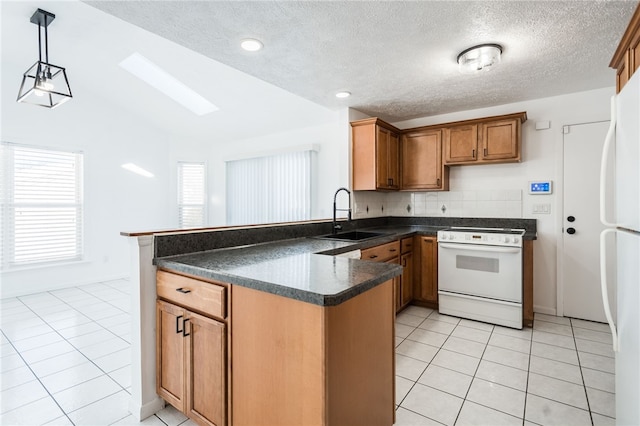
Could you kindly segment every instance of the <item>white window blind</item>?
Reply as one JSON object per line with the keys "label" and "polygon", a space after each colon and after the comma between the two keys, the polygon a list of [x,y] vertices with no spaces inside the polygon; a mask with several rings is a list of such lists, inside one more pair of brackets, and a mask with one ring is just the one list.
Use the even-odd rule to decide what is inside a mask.
{"label": "white window blind", "polygon": [[44,262],[81,260],[83,255],[83,153],[68,152],[3,143],[0,146],[0,156],[2,163],[0,194],[2,206],[2,269],[7,269],[11,267]]}
{"label": "white window blind", "polygon": [[227,161],[226,173],[227,189],[226,193],[227,209],[227,223],[231,225],[281,222],[288,221],[297,221],[310,219],[311,213],[312,159],[313,151],[301,151],[264,157]]}
{"label": "white window blind", "polygon": [[206,212],[206,180],[205,163],[183,162],[178,162],[178,206],[179,226],[184,228],[191,227],[201,227],[205,226]]}

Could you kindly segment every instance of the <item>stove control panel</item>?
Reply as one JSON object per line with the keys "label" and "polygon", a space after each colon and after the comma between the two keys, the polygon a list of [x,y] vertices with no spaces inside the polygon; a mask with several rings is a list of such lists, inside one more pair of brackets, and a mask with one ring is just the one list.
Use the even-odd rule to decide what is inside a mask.
{"label": "stove control panel", "polygon": [[437,238],[438,242],[447,242],[460,244],[473,244],[499,246],[522,247],[522,234],[503,234],[491,232],[482,232],[451,230],[442,230],[437,232]]}

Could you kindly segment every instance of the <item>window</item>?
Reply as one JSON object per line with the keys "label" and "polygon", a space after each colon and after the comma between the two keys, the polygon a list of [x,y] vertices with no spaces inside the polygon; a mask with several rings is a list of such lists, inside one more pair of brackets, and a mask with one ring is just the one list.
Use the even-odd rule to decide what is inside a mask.
{"label": "window", "polygon": [[205,226],[206,216],[206,194],[205,163],[183,162],[178,162],[178,209],[179,225],[181,228],[196,227],[201,227]]}
{"label": "window", "polygon": [[3,143],[0,146],[0,158],[2,166],[0,189],[2,233],[1,261],[2,269],[8,269],[12,267],[45,262],[81,260],[83,255],[83,154],[78,152],[68,152]]}
{"label": "window", "polygon": [[307,220],[311,218],[311,198],[313,151],[308,150],[296,152],[227,162],[227,223],[233,225]]}

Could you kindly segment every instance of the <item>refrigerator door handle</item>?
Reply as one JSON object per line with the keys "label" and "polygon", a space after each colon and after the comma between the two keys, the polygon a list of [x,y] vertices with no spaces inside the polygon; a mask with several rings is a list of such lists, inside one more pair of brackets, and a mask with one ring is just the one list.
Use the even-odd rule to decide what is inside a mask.
{"label": "refrigerator door handle", "polygon": [[616,327],[611,314],[608,295],[607,274],[607,270],[606,265],[607,261],[606,244],[606,236],[611,233],[616,233],[616,229],[609,228],[602,231],[600,235],[600,261],[601,283],[601,287],[602,299],[606,318],[612,333],[612,343],[614,352],[618,352],[618,341]]}
{"label": "refrigerator door handle", "polygon": [[600,178],[600,220],[603,225],[610,227],[617,227],[615,223],[608,222],[606,213],[606,200],[607,166],[611,147],[615,141],[615,133],[617,117],[616,104],[616,100],[615,96],[611,96],[611,119],[610,124],[604,143],[601,161]]}

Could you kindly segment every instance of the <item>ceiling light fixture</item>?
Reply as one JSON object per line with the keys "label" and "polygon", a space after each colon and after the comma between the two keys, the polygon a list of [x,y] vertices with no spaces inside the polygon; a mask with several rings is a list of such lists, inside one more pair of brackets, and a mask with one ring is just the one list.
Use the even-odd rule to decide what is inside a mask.
{"label": "ceiling light fixture", "polygon": [[338,92],[334,95],[338,98],[346,98],[352,95],[351,94],[351,93],[347,91],[341,91],[339,92]]}
{"label": "ceiling light fixture", "polygon": [[253,52],[261,50],[263,47],[263,43],[260,41],[256,39],[246,39],[241,41],[241,48],[247,51]]}
{"label": "ceiling light fixture", "polygon": [[498,64],[501,60],[502,46],[497,44],[481,44],[464,50],[458,55],[457,60],[460,72],[466,74],[475,73],[481,71],[490,71],[494,65]]}
{"label": "ceiling light fixture", "polygon": [[[48,26],[55,18],[56,15],[38,8],[29,21],[38,25],[38,30],[39,58],[37,62],[24,73],[17,100],[17,102],[23,102],[37,105],[52,109],[62,104],[72,98],[71,90],[69,84],[66,73],[65,68],[49,63],[48,50]],[[44,62],[42,59],[43,54],[42,33],[44,27]]]}

